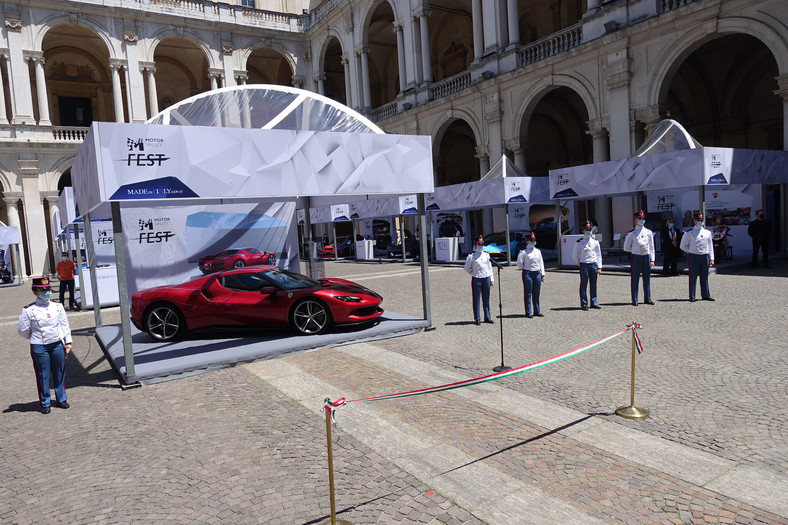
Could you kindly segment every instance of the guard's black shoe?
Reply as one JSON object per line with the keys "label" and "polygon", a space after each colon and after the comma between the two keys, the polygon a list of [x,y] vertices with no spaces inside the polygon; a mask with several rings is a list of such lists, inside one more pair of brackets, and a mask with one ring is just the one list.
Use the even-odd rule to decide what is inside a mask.
{"label": "guard's black shoe", "polygon": [[46,406],[48,407],[41,407],[40,411],[41,411],[42,414],[49,414],[51,411],[50,407]]}
{"label": "guard's black shoe", "polygon": [[716,300],[711,297],[703,297],[702,300],[707,301],[714,301]]}
{"label": "guard's black shoe", "polygon": [[601,306],[597,305],[592,305],[591,308],[596,309],[601,309]]}
{"label": "guard's black shoe", "polygon": [[645,301],[645,304],[649,305],[653,305],[656,303],[652,302],[654,301],[649,300]]}
{"label": "guard's black shoe", "polygon": [[533,318],[533,315],[529,314],[526,314],[525,317],[531,319],[529,318]]}
{"label": "guard's black shoe", "polygon": [[67,401],[63,401],[61,402],[56,402],[55,405],[56,406],[62,409],[68,409],[70,406],[68,402]]}
{"label": "guard's black shoe", "polygon": [[494,324],[494,321],[492,319],[488,318],[489,319],[485,319],[484,322],[490,324]]}
{"label": "guard's black shoe", "polygon": [[584,306],[580,308],[584,311],[588,311],[589,308],[585,306]]}
{"label": "guard's black shoe", "polygon": [[474,323],[474,324],[478,326],[479,325],[481,324],[479,320],[475,320]]}
{"label": "guard's black shoe", "polygon": [[694,302],[697,300],[694,298],[690,298],[689,300],[690,302]]}
{"label": "guard's black shoe", "polygon": [[539,313],[533,314],[537,317],[544,317],[544,316],[541,312],[537,312]]}
{"label": "guard's black shoe", "polygon": [[636,301],[632,301],[632,306],[638,306],[638,302]]}

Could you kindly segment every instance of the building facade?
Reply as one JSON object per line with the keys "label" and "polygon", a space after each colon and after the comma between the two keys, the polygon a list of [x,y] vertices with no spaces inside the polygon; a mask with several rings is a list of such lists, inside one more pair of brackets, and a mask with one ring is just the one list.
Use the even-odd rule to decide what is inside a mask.
{"label": "building facade", "polygon": [[[667,116],[680,122],[702,145],[785,150],[788,146],[788,4],[781,0],[377,0],[272,1],[242,0],[230,3],[196,0],[40,0],[3,2],[0,47],[0,221],[21,227],[23,238],[21,269],[24,276],[46,274],[52,267],[52,226],[60,190],[69,184],[74,158],[92,120],[141,123],[173,103],[208,90],[249,83],[290,85],[319,92],[364,113],[388,132],[432,136],[436,186],[477,180],[505,153],[530,176],[546,176],[550,169],[628,157],[647,137],[649,128]],[[614,197],[580,203],[580,216],[595,217],[609,240],[616,219],[640,204],[634,197]],[[491,232],[493,217],[480,213],[471,227],[474,234]],[[765,187],[777,211],[784,210],[785,187]]]}

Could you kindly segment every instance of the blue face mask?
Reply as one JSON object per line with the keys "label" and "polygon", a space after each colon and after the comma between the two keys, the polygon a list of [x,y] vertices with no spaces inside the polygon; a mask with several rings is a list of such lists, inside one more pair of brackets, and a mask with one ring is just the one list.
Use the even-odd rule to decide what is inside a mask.
{"label": "blue face mask", "polygon": [[645,224],[645,220],[643,219],[639,219],[637,222],[638,225],[643,226]]}
{"label": "blue face mask", "polygon": [[674,222],[673,224],[672,222],[668,224],[668,226],[669,228],[673,228],[674,226]]}
{"label": "blue face mask", "polygon": [[703,228],[705,225],[706,224],[702,221],[698,221],[696,224],[696,227],[699,229]]}
{"label": "blue face mask", "polygon": [[536,242],[534,241],[531,241],[527,242],[527,247],[531,248],[535,246],[536,244]]}
{"label": "blue face mask", "polygon": [[590,230],[586,230],[585,232],[584,230],[584,234],[586,237],[590,237],[592,234],[592,232]]}
{"label": "blue face mask", "polygon": [[51,290],[47,290],[47,291],[42,292],[39,294],[39,298],[45,301],[49,301],[52,296],[52,292]]}

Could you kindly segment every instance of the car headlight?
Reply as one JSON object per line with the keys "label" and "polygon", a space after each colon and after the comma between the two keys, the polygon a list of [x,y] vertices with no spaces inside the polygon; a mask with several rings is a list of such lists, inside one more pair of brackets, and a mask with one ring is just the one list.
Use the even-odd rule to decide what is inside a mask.
{"label": "car headlight", "polygon": [[353,296],[335,296],[335,298],[339,300],[344,302],[355,303],[362,302],[363,299],[361,297]]}

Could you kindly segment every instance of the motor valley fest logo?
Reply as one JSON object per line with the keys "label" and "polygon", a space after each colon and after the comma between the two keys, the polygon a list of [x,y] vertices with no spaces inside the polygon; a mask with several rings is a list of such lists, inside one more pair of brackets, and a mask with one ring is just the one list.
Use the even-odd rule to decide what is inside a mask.
{"label": "motor valley fest logo", "polygon": [[168,243],[170,239],[174,238],[175,234],[171,229],[171,220],[167,217],[159,217],[150,219],[138,219],[138,244],[149,244]]}
{"label": "motor valley fest logo", "polygon": [[105,245],[112,245],[114,241],[114,236],[113,238],[112,230],[104,229],[99,229],[97,232],[96,244]]}
{"label": "motor valley fest logo", "polygon": [[672,211],[675,206],[676,208],[675,196],[671,194],[669,195],[659,195],[657,198],[657,203],[656,207],[657,211]]}
{"label": "motor valley fest logo", "polygon": [[126,142],[128,150],[127,156],[125,160],[127,166],[135,166],[139,167],[154,166],[160,166],[165,162],[171,159],[164,153],[151,153],[150,150],[160,148],[164,146],[164,138],[149,137],[133,139],[127,137]]}
{"label": "motor valley fest logo", "polygon": [[[144,199],[188,198],[199,197],[196,193],[173,174],[166,175],[121,185],[111,196],[109,200]],[[133,177],[139,180],[141,170],[135,169],[160,168],[168,161],[173,159],[160,149],[165,147],[165,139],[156,137],[138,138],[126,137],[125,147],[127,152],[124,158],[116,159],[115,162],[124,163],[125,167],[134,169]],[[160,171],[156,170],[156,175],[160,175]]]}

